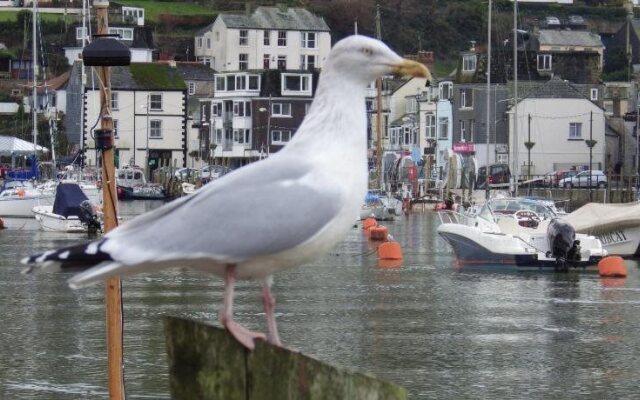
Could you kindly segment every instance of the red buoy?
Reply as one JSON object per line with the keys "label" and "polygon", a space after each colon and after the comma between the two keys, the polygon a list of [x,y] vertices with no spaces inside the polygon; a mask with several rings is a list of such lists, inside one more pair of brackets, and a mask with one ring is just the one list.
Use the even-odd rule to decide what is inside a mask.
{"label": "red buoy", "polygon": [[384,260],[400,260],[403,258],[402,251],[401,247],[399,243],[395,241],[388,241],[381,243],[378,247],[378,255],[379,259]]}
{"label": "red buoy", "polygon": [[605,257],[598,262],[598,267],[599,275],[603,277],[627,277],[627,271],[623,258],[619,256],[609,256]]}
{"label": "red buoy", "polygon": [[382,225],[380,225],[373,227],[369,228],[370,235],[370,239],[373,240],[379,240],[383,241],[387,240],[388,236],[388,228]]}

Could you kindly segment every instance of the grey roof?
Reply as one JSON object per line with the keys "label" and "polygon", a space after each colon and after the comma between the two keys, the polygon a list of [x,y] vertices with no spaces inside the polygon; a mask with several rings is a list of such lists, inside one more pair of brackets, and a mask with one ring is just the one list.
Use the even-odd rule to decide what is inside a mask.
{"label": "grey roof", "polygon": [[177,62],[176,65],[179,74],[186,80],[214,81],[215,77],[215,71],[209,67],[201,63],[191,62]]}
{"label": "grey roof", "polygon": [[221,13],[219,16],[228,28],[243,29],[260,29],[283,30],[314,31],[331,31],[323,18],[318,16],[303,8],[258,7],[251,15],[243,14],[233,14]]}
{"label": "grey roof", "polygon": [[577,89],[569,82],[556,77],[555,77],[544,83],[539,83],[537,87],[532,87],[530,93],[524,98],[561,98],[563,99],[568,98],[589,100],[584,94]]}
{"label": "grey roof", "polygon": [[205,27],[198,30],[196,32],[194,36],[198,37],[201,36],[205,36],[203,35],[210,31],[211,31],[213,26],[213,22],[211,23]]}
{"label": "grey roof", "polygon": [[592,32],[582,31],[558,30],[539,30],[538,41],[540,45],[572,46],[589,47],[603,47],[603,44],[599,35]]}

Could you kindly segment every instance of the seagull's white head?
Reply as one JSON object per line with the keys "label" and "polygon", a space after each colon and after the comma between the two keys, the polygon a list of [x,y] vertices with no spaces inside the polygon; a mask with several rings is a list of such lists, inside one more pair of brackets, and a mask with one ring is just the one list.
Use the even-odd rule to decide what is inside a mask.
{"label": "seagull's white head", "polygon": [[327,60],[325,67],[336,73],[346,77],[351,81],[361,83],[364,87],[379,77],[389,74],[394,74],[402,76],[409,75],[431,79],[431,74],[423,64],[400,57],[381,41],[361,35],[354,35],[337,42],[332,49]]}

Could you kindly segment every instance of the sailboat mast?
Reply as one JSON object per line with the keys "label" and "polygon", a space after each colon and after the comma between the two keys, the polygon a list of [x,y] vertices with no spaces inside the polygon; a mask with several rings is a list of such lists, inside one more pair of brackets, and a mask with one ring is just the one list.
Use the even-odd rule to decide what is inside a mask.
{"label": "sailboat mast", "polygon": [[518,116],[517,112],[518,102],[518,77],[517,54],[517,41],[518,37],[517,18],[517,9],[518,1],[514,0],[514,5],[513,24],[514,24],[513,45],[514,81],[514,107],[513,118],[514,122],[513,127],[513,144],[512,142],[513,149],[512,172],[512,176],[515,175],[515,194],[517,197],[518,191],[519,163],[518,156],[519,149],[518,130]]}
{"label": "sailboat mast", "polygon": [[490,141],[490,134],[491,126],[490,122],[491,98],[491,50],[492,34],[491,30],[492,22],[492,0],[489,0],[488,7],[488,19],[487,23],[488,25],[487,32],[487,66],[486,109],[486,150],[485,175],[486,183],[485,183],[487,198],[489,193],[489,169],[490,161],[489,163],[490,153],[489,149]]}
{"label": "sailboat mast", "polygon": [[37,117],[36,113],[37,107],[37,94],[36,79],[38,71],[37,62],[37,50],[36,39],[37,35],[36,33],[37,25],[36,18],[37,0],[33,0],[32,7],[32,68],[33,72],[32,81],[32,121],[33,146],[34,158],[33,162],[35,163],[37,156],[37,137],[38,133],[37,128]]}
{"label": "sailboat mast", "polygon": [[[377,108],[376,131],[376,142],[377,146],[376,151],[376,168],[378,172],[379,188],[383,190],[383,184],[384,180],[382,168],[382,78],[377,78],[376,83],[376,89],[377,95],[376,104]],[[381,27],[380,6],[378,2],[376,5],[376,15],[375,19],[376,29],[376,38],[381,41]]]}
{"label": "sailboat mast", "polygon": [[[81,62],[80,93],[81,100],[80,109],[80,136],[79,140],[80,152],[80,169],[82,173],[84,166],[84,120],[85,91],[85,67],[83,62]],[[83,50],[86,45],[87,34],[86,17],[87,11],[86,13],[87,4],[88,0],[82,0],[82,46]]]}

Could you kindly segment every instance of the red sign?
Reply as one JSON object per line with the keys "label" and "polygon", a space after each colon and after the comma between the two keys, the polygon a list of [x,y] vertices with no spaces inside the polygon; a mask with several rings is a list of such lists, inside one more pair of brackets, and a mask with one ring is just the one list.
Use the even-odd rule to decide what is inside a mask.
{"label": "red sign", "polygon": [[454,143],[453,146],[453,151],[459,153],[471,153],[475,152],[474,144],[472,143],[460,142],[462,143]]}

